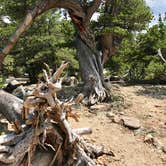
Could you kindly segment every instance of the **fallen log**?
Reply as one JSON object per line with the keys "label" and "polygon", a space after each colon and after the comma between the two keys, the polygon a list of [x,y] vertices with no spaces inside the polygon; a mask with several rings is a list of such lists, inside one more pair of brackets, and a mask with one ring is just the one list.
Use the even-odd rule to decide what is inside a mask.
{"label": "fallen log", "polygon": [[17,132],[18,133],[22,130],[21,127],[22,120],[21,118],[21,114],[23,102],[22,100],[2,90],[0,90],[0,114],[1,114],[11,123],[13,123],[13,127]]}
{"label": "fallen log", "polygon": [[[43,166],[51,166],[55,165],[60,166],[93,166],[97,165],[94,159],[104,154],[112,155],[112,153],[106,152],[104,151],[103,147],[99,147],[92,145],[84,140],[81,135],[85,134],[89,134],[93,131],[90,128],[72,129],[68,121],[68,118],[72,118],[78,121],[79,117],[76,112],[74,112],[73,106],[80,103],[84,96],[81,94],[75,99],[68,101],[60,101],[57,97],[56,93],[62,88],[61,83],[61,79],[59,78],[63,71],[68,65],[68,63],[63,63],[57,71],[53,75],[50,71],[49,67],[47,66],[46,70],[43,70],[45,80],[38,83],[31,96],[27,97],[24,102],[13,96],[0,90],[0,111],[3,115],[9,122],[14,124],[15,133],[4,135],[6,136],[0,136],[0,165],[9,166],[34,166],[38,165]],[[42,162],[42,158],[44,158],[48,161]],[[5,101],[10,101],[10,105]]]}

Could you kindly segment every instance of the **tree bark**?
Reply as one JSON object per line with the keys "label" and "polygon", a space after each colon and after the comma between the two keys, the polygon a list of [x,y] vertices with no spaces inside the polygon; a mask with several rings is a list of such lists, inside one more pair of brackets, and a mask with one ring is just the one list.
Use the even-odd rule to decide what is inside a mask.
{"label": "tree bark", "polygon": [[109,33],[105,33],[107,34],[102,34],[100,37],[100,41],[99,41],[101,45],[102,49],[102,65],[104,66],[112,55],[115,54],[116,50],[115,45],[114,47],[113,42],[114,38],[113,40],[113,34]]}
{"label": "tree bark", "polygon": [[76,38],[76,45],[77,53],[80,69],[81,75],[84,82],[84,90],[85,94],[88,98],[89,102],[89,104],[94,104],[98,101],[103,101],[106,97],[106,90],[104,86],[103,69],[101,61],[101,57],[99,53],[96,48],[95,37],[95,36],[91,29],[89,24],[90,22],[90,18],[91,18],[93,14],[99,6],[101,2],[100,0],[97,0],[93,2],[93,3],[90,7],[83,9],[86,11],[84,17],[80,17],[74,13],[70,11],[69,12],[70,16],[75,27],[77,33]]}
{"label": "tree bark", "polygon": [[85,83],[85,89],[86,93],[91,99],[91,103],[94,103],[93,104],[99,100],[101,101],[105,99],[106,95],[106,92],[104,86],[103,75],[103,71],[101,63],[101,58],[99,54],[96,50],[94,36],[92,32],[90,31],[89,26],[90,20],[93,14],[99,7],[101,3],[101,0],[96,0],[83,4],[83,2],[72,0],[43,0],[40,4],[36,6],[33,10],[29,12],[23,21],[10,38],[9,41],[6,46],[2,51],[0,54],[0,67],[3,60],[5,57],[12,49],[15,45],[22,33],[26,30],[36,17],[40,15],[44,12],[52,8],[64,8],[68,10],[73,23],[75,26],[77,32],[76,43],[76,47],[78,51],[78,56],[82,78]]}
{"label": "tree bark", "polygon": [[82,78],[85,84],[84,85],[84,89],[85,95],[89,97],[89,104],[93,104],[100,100],[101,101],[105,99],[106,95],[106,89],[104,88],[103,71],[101,64],[101,58],[100,56],[94,48],[89,46],[83,41],[79,35],[77,35],[76,40],[76,44],[77,52]]}
{"label": "tree bark", "polygon": [[2,114],[11,124],[12,122],[14,126],[13,126],[16,131],[19,132],[22,130],[21,127],[22,120],[21,117],[21,110],[23,102],[22,100],[2,90],[0,90],[0,114]]}
{"label": "tree bark", "polygon": [[[85,134],[92,133],[91,129],[87,128],[79,129],[72,129],[68,121],[68,117],[73,117],[76,121],[79,117],[73,108],[78,102],[77,98],[66,102],[60,101],[57,97],[57,92],[63,87],[59,85],[59,77],[62,73],[64,69],[68,66],[68,63],[63,63],[60,67],[54,74],[50,74],[50,72],[43,70],[44,80],[43,82],[38,83],[31,96],[28,96],[23,103],[23,107],[24,108],[20,109],[22,115],[23,125],[23,130],[18,134],[12,133],[4,136],[0,136],[0,165],[9,166],[33,166],[37,165],[46,166],[51,166],[55,165],[60,166],[93,166],[97,165],[97,160],[95,161],[99,156],[104,155],[115,155],[111,152],[105,151],[103,147],[99,147],[91,144],[84,140],[80,135]],[[9,117],[13,117],[13,112],[9,111],[11,109],[8,105],[8,112],[9,116],[5,117],[14,123],[16,118],[7,118]],[[20,101],[14,97],[9,96],[10,100],[14,103],[18,105]],[[39,164],[44,155],[48,156],[44,159],[48,162],[43,162]],[[45,154],[41,153],[41,150],[46,153]],[[2,95],[1,98],[5,99]],[[14,110],[14,114],[16,113]]]}

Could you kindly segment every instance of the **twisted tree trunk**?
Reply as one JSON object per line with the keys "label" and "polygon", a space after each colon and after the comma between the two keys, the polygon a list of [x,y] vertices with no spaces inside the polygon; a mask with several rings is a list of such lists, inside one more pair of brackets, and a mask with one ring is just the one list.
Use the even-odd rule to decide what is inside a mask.
{"label": "twisted tree trunk", "polygon": [[84,82],[85,83],[84,88],[85,95],[89,97],[89,104],[93,104],[97,102],[97,101],[101,101],[105,99],[106,95],[106,90],[104,87],[103,70],[101,64],[101,58],[98,52],[92,47],[88,45],[82,39],[78,34],[76,40],[76,45],[78,54],[78,58],[80,67],[81,74]]}
{"label": "twisted tree trunk", "polygon": [[5,57],[13,48],[21,35],[29,26],[34,20],[37,16],[41,15],[44,12],[52,8],[63,8],[69,11],[69,13],[73,23],[75,26],[77,34],[76,41],[76,45],[82,78],[85,84],[85,93],[88,97],[91,104],[104,100],[106,97],[106,91],[104,87],[103,75],[103,71],[101,63],[101,58],[95,47],[95,42],[93,33],[90,31],[89,26],[90,20],[93,14],[99,7],[101,3],[101,0],[96,0],[88,2],[89,1],[66,0],[42,0],[41,3],[36,6],[33,10],[29,12],[23,21],[16,30],[16,31],[10,38],[7,44],[0,54],[0,66],[3,66],[1,65]]}

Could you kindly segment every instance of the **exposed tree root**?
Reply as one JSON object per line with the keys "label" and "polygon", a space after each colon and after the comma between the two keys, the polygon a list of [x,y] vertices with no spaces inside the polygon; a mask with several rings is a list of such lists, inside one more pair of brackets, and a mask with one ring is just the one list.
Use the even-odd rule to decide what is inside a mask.
{"label": "exposed tree root", "polygon": [[[58,99],[56,94],[61,88],[61,80],[59,78],[63,71],[68,65],[68,63],[63,63],[57,71],[52,75],[48,66],[46,66],[48,70],[43,70],[45,81],[39,83],[34,91],[32,96],[30,96],[24,101],[22,111],[20,117],[22,117],[23,123],[22,127],[20,122],[17,126],[23,130],[19,130],[20,134],[16,134],[14,133],[3,136],[0,137],[0,165],[17,166],[33,166],[41,161],[41,157],[39,157],[39,153],[43,158],[47,151],[48,157],[46,161],[39,164],[42,166],[51,166],[55,165],[60,166],[95,166],[96,164],[94,159],[103,154],[113,155],[104,151],[103,147],[97,147],[88,143],[79,136],[85,134],[90,134],[92,131],[88,128],[76,129],[72,129],[67,120],[70,116],[77,121],[78,121],[79,116],[73,111],[72,106],[79,103],[83,98],[82,94],[78,95],[78,97],[74,100],[66,102],[63,102]],[[16,119],[11,119],[10,116],[14,117],[13,116],[13,112],[11,115],[9,110],[8,113],[8,117],[14,124]],[[97,91],[99,97],[105,94],[103,94]],[[41,148],[45,153],[40,152]]]}

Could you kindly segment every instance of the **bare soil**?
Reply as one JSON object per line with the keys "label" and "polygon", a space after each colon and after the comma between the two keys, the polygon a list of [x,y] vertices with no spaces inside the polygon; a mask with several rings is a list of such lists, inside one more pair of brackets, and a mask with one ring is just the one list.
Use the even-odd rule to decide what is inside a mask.
{"label": "bare soil", "polygon": [[[89,141],[97,145],[103,145],[107,149],[113,151],[116,157],[106,156],[100,157],[98,160],[98,165],[113,166],[166,166],[166,155],[157,145],[155,146],[150,143],[144,143],[145,135],[150,134],[160,142],[166,149],[166,86],[150,86],[152,85],[127,86],[113,85],[114,93],[113,101],[94,106],[92,110],[82,106],[81,105],[79,111],[80,117],[80,121],[78,122],[71,121],[73,128],[88,127],[92,128],[93,132],[92,134],[84,137]],[[115,123],[107,116],[110,112],[115,114],[116,116],[121,117],[121,116],[134,117],[140,120],[141,128],[136,130],[133,130],[126,127],[121,123]]]}

